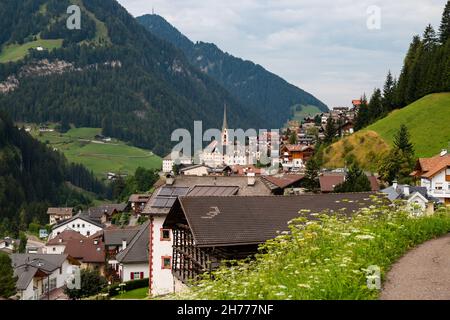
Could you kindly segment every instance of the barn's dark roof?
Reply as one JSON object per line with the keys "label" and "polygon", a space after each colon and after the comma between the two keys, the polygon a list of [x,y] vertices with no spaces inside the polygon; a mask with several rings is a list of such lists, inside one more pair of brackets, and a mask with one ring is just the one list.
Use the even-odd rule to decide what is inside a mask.
{"label": "barn's dark roof", "polygon": [[166,228],[172,228],[179,224],[188,224],[193,234],[196,245],[202,247],[254,244],[262,243],[275,237],[279,231],[287,231],[288,221],[300,216],[299,210],[310,210],[309,219],[317,219],[310,213],[319,213],[327,210],[336,212],[340,210],[348,215],[370,205],[374,201],[370,198],[376,193],[353,193],[351,194],[317,194],[283,197],[270,196],[230,197],[180,197],[169,214],[164,224]]}
{"label": "barn's dark roof", "polygon": [[187,195],[191,197],[196,196],[232,196],[237,194],[239,190],[239,186],[196,186],[191,189]]}
{"label": "barn's dark roof", "polygon": [[128,246],[127,245],[126,249],[118,253],[116,257],[117,261],[124,264],[131,263],[148,263],[149,259],[149,236],[150,228],[149,230],[150,222],[148,221],[141,226],[139,231]]}

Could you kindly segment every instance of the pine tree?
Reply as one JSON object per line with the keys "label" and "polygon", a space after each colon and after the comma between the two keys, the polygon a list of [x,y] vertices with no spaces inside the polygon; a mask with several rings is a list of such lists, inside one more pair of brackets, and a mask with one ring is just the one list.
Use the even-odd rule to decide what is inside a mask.
{"label": "pine tree", "polygon": [[324,143],[327,144],[331,144],[336,135],[337,132],[335,122],[331,116],[330,116],[327,121],[325,129],[325,133]]}
{"label": "pine tree", "polygon": [[0,297],[4,298],[8,298],[12,296],[16,293],[16,285],[17,277],[14,277],[14,272],[12,267],[12,263],[10,257],[6,254],[0,252]]}
{"label": "pine tree", "polygon": [[443,14],[439,30],[439,36],[440,42],[441,44],[445,44],[450,37],[450,1],[447,1]]}
{"label": "pine tree", "polygon": [[435,47],[438,43],[438,38],[434,29],[432,25],[430,24],[429,23],[425,30],[423,36],[423,45],[425,49],[425,50],[429,51],[435,48]]}
{"label": "pine tree", "polygon": [[347,174],[344,182],[340,184],[335,187],[334,191],[338,193],[355,192],[367,192],[372,190],[370,182],[367,176],[364,172],[358,165],[356,162],[350,168]]}
{"label": "pine tree", "polygon": [[320,186],[319,181],[319,172],[320,168],[316,160],[315,159],[311,159],[306,163],[305,178],[305,186],[308,191],[315,192],[319,187]]}
{"label": "pine tree", "polygon": [[404,63],[397,85],[397,90],[396,95],[397,99],[398,107],[404,107],[410,99],[408,96],[411,95],[408,91],[414,91],[416,83],[411,83],[411,75],[415,69],[415,65],[422,43],[419,35],[414,36],[404,61]]}
{"label": "pine tree", "polygon": [[297,133],[294,131],[293,130],[290,134],[289,139],[289,143],[292,144],[297,144],[298,142],[298,140]]}
{"label": "pine tree", "polygon": [[399,131],[395,134],[394,139],[394,144],[395,148],[396,148],[405,153],[405,154],[414,155],[414,147],[412,143],[410,141],[410,135],[408,129],[406,125],[402,124],[400,127]]}
{"label": "pine tree", "polygon": [[389,71],[387,76],[386,79],[383,90],[383,106],[385,113],[389,112],[393,110],[395,106],[394,100],[395,89],[396,83],[392,76],[391,71]]}
{"label": "pine tree", "polygon": [[379,89],[375,89],[373,94],[372,95],[368,106],[369,112],[369,120],[368,124],[370,124],[374,122],[378,119],[385,113],[383,107],[381,90]]}
{"label": "pine tree", "polygon": [[358,108],[356,117],[355,122],[355,130],[357,131],[362,129],[368,125],[370,116],[369,113],[367,99],[365,93],[361,98],[361,104]]}

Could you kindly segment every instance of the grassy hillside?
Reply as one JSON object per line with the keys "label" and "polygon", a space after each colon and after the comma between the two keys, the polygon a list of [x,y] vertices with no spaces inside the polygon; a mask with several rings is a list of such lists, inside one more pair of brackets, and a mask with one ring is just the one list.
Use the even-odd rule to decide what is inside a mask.
{"label": "grassy hillside", "polygon": [[366,131],[362,132],[359,132],[335,143],[324,150],[323,158],[325,167],[330,168],[341,168],[355,159],[367,170],[375,172],[377,169],[377,165],[382,157],[387,154],[390,148],[388,144],[374,131]]}
{"label": "grassy hillside", "polygon": [[102,129],[96,128],[78,128],[69,130],[67,133],[63,134],[56,132],[39,132],[37,128],[33,128],[32,134],[42,142],[46,142],[54,148],[64,153],[68,160],[77,163],[81,163],[94,172],[97,177],[104,178],[107,172],[111,172],[129,174],[133,173],[139,166],[146,168],[152,168],[159,169],[161,166],[161,159],[150,151],[130,146],[121,141],[113,139],[111,142],[106,143],[94,140],[95,135],[100,134]]}
{"label": "grassy hillside", "polygon": [[393,112],[387,117],[375,123],[367,128],[367,131],[375,131],[387,142],[392,145],[393,137],[401,124],[405,124],[408,128],[411,135],[411,139],[415,146],[416,154],[419,157],[430,157],[440,152],[444,148],[448,148],[450,141],[450,93],[438,93],[429,95],[421,99],[402,109]]}
{"label": "grassy hillside", "polygon": [[450,141],[450,93],[431,94],[402,109],[393,111],[391,114],[363,130],[351,136],[341,140],[335,143],[325,150],[324,155],[324,166],[331,168],[343,167],[352,158],[356,158],[359,164],[367,170],[376,171],[377,165],[380,159],[387,153],[393,142],[394,136],[402,123],[407,126],[411,135],[411,140],[414,144],[417,157],[429,157],[437,154],[444,148],[448,148]]}
{"label": "grassy hillside", "polygon": [[0,53],[0,63],[13,62],[20,60],[25,57],[28,53],[29,49],[35,49],[40,46],[41,47],[48,50],[56,49],[61,47],[63,40],[61,39],[54,39],[56,40],[50,39],[46,40],[42,39],[38,39],[38,40],[25,43],[21,45],[15,44],[8,45],[3,48]]}

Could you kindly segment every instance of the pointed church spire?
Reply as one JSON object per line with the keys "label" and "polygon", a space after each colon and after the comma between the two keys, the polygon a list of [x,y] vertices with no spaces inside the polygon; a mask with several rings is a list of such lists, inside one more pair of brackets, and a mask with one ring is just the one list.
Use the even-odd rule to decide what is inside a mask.
{"label": "pointed church spire", "polygon": [[224,110],[223,125],[222,130],[228,129],[227,118],[227,107],[225,103],[224,105]]}

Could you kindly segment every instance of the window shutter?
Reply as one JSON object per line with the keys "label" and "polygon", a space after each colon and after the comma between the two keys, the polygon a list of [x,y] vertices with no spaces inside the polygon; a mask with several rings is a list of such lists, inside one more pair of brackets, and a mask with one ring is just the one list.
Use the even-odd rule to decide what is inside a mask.
{"label": "window shutter", "polygon": [[140,275],[140,279],[144,279],[144,272],[141,272]]}
{"label": "window shutter", "polygon": [[133,280],[134,280],[134,273],[132,272],[130,272],[130,279]]}

